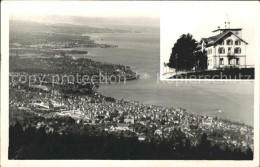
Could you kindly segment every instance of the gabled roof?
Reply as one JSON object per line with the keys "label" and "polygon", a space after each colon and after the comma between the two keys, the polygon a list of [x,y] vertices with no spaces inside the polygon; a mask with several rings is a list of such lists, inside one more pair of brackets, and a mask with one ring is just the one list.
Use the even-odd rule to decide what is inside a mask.
{"label": "gabled roof", "polygon": [[248,44],[248,43],[234,33],[235,32],[230,31],[226,31],[226,32],[221,33],[217,35],[207,38],[203,38],[202,37],[201,42],[204,41],[206,45],[206,46],[210,46],[215,44],[217,42],[222,39],[227,35],[231,33],[241,40],[243,42],[247,44]]}
{"label": "gabled roof", "polygon": [[201,45],[197,45],[196,50],[199,50],[203,47]]}
{"label": "gabled roof", "polygon": [[217,34],[219,35],[212,36],[208,38],[202,38],[202,39],[205,43],[206,45],[210,44],[220,38],[227,33],[225,32],[226,33]]}

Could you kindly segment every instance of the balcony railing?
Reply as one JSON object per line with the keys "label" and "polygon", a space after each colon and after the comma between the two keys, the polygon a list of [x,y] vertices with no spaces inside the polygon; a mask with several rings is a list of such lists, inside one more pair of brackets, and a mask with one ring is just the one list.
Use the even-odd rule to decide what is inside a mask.
{"label": "balcony railing", "polygon": [[236,56],[236,53],[232,52],[229,52],[227,53],[228,57],[233,58],[237,57]]}
{"label": "balcony railing", "polygon": [[233,55],[235,53],[230,51],[229,50],[228,55]]}

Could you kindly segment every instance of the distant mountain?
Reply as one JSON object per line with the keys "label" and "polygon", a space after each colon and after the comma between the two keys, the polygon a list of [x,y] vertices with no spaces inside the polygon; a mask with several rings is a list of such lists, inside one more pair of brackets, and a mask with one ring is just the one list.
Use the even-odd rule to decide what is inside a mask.
{"label": "distant mountain", "polygon": [[159,31],[160,22],[159,18],[157,19],[153,18],[135,17],[116,17],[118,18],[112,17],[88,17],[72,16],[50,15],[36,15],[21,16],[11,15],[9,20],[15,20],[26,21],[42,23],[51,24],[69,24],[86,26],[95,27],[119,29],[122,29],[132,31],[145,31],[152,32]]}

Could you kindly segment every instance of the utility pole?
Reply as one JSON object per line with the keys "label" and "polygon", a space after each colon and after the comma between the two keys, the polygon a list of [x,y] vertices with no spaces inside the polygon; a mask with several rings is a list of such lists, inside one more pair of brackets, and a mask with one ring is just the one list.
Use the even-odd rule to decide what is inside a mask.
{"label": "utility pole", "polygon": [[176,57],[175,66],[176,78],[177,76],[177,54]]}
{"label": "utility pole", "polygon": [[246,61],[246,55],[245,58],[245,68],[247,68]]}

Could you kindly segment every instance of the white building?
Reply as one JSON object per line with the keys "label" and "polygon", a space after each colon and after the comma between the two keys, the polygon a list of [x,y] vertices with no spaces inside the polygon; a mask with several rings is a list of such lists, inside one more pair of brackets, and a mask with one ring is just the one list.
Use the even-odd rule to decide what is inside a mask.
{"label": "white building", "polygon": [[209,70],[221,68],[229,68],[231,67],[246,68],[246,46],[248,43],[244,40],[242,38],[242,28],[225,28],[223,29],[219,28],[216,30],[212,31],[215,35],[207,38],[202,38],[199,44],[198,48],[202,51],[206,51],[207,57],[208,68]]}

